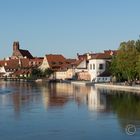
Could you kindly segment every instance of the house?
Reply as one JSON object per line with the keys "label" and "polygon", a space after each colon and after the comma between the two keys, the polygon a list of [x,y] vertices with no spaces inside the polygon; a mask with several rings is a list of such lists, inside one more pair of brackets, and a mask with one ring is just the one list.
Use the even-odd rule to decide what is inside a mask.
{"label": "house", "polygon": [[73,66],[73,67],[75,71],[76,76],[77,74],[77,79],[80,80],[90,80],[90,76],[88,72],[88,59],[90,58],[89,55],[90,54],[85,54],[81,55],[77,54],[78,58],[78,60],[76,60],[73,64],[72,62]]}
{"label": "house", "polygon": [[55,75],[56,79],[63,80],[69,79],[73,79],[73,78],[75,74],[74,69],[70,68],[69,69],[65,69],[61,70],[55,72]]}
{"label": "house", "polygon": [[33,57],[29,51],[27,50],[20,49],[20,46],[18,41],[15,41],[13,44],[13,52],[11,58],[13,59],[17,59],[21,58],[19,59],[23,58],[27,58],[32,59]]}
{"label": "house", "polygon": [[110,54],[102,53],[96,53],[98,54],[94,54],[90,60],[89,59],[88,71],[91,77],[91,79],[89,80],[96,82],[109,82],[111,77],[111,75],[107,75],[103,74],[106,70],[107,72],[107,70],[109,66],[110,61],[111,63],[112,56]]}
{"label": "house", "polygon": [[18,77],[25,77],[26,78],[31,76],[32,70],[33,69],[20,69],[22,70],[18,70],[11,74],[11,77],[15,78]]}
{"label": "house", "polygon": [[42,64],[43,58],[34,58],[32,59],[25,58],[21,59],[15,59],[1,60],[0,63],[0,69],[1,77],[14,77],[12,76],[17,77],[15,76],[19,77],[21,76],[22,78],[23,74],[26,78],[28,76],[25,76],[26,73],[29,77],[29,72],[31,75],[31,71],[33,68],[37,68]]}
{"label": "house", "polygon": [[53,69],[51,70],[56,71],[61,70],[62,64],[63,66],[66,62],[66,58],[62,55],[58,54],[46,54],[40,67],[38,67],[42,70],[44,70],[48,68]]}

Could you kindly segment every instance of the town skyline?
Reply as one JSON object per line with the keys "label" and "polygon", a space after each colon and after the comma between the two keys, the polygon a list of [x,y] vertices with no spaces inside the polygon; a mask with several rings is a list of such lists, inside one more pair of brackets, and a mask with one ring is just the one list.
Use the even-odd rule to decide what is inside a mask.
{"label": "town skyline", "polygon": [[120,42],[125,41],[132,39],[136,40],[139,35],[139,27],[140,23],[139,16],[139,6],[140,2],[137,0],[135,2],[128,0],[126,4],[126,2],[121,0],[115,1],[108,0],[107,2],[102,0],[87,1],[83,0],[73,0],[69,1],[61,0],[52,0],[54,1],[46,0],[36,1],[30,0],[30,4],[27,0],[22,1],[14,0],[12,1],[6,0],[1,2],[0,7],[1,26],[0,27],[0,45],[1,49],[0,54],[0,58],[11,56],[10,52],[13,41],[18,40],[23,48],[30,50],[34,56],[43,56],[47,53],[53,54],[55,53],[64,54],[68,57],[75,57],[76,52],[82,53],[91,51],[96,52],[101,52],[104,50],[110,49],[114,50],[118,49]]}

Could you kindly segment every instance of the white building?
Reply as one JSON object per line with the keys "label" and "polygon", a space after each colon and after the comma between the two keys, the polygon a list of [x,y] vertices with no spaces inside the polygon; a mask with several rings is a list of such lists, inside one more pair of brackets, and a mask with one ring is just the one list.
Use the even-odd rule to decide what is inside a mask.
{"label": "white building", "polygon": [[111,77],[107,72],[107,76],[106,73],[106,72],[108,64],[111,60],[111,55],[108,55],[104,53],[98,53],[100,54],[95,54],[89,61],[88,67],[88,71],[91,77],[91,81],[98,82],[109,82],[111,78]]}

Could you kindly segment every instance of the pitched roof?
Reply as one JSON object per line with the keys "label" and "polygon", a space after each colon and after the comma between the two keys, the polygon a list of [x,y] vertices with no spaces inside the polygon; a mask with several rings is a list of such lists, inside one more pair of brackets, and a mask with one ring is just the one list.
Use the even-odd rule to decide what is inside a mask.
{"label": "pitched roof", "polygon": [[103,53],[96,53],[98,54],[93,54],[91,58],[92,59],[111,59],[111,55]]}
{"label": "pitched roof", "polygon": [[71,64],[74,66],[77,66],[84,60],[80,59],[75,61]]}
{"label": "pitched roof", "polygon": [[22,75],[25,74],[31,74],[32,70],[31,72],[31,69],[27,70],[26,69],[24,70],[19,70],[15,71],[12,75],[18,76],[22,74]]}
{"label": "pitched roof", "polygon": [[63,55],[55,54],[47,54],[46,57],[48,62],[51,69],[56,70],[60,69],[62,65],[66,63],[66,60]]}
{"label": "pitched roof", "polygon": [[27,59],[23,58],[25,59],[14,59],[4,60],[0,60],[0,66],[4,66],[6,70],[7,69],[11,69],[26,68],[36,67],[40,66],[43,60],[42,58],[37,58],[31,59],[25,58]]}
{"label": "pitched roof", "polygon": [[19,50],[23,57],[26,57],[32,59],[33,57],[29,51],[28,50],[24,50],[20,49]]}

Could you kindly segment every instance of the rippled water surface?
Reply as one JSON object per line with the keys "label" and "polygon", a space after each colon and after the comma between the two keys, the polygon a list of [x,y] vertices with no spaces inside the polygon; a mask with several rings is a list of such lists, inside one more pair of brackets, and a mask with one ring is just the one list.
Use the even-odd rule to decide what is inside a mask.
{"label": "rippled water surface", "polygon": [[[140,140],[140,95],[132,93],[113,91],[100,90],[93,87],[87,86],[79,86],[68,84],[58,83],[60,84],[47,84],[8,82],[2,82],[1,80],[0,85],[0,140],[93,140],[91,139],[98,140],[106,139],[121,140]],[[131,136],[127,133],[128,129],[126,129],[129,124],[134,124],[136,132]],[[134,128],[130,128],[130,132],[134,132]]]}

